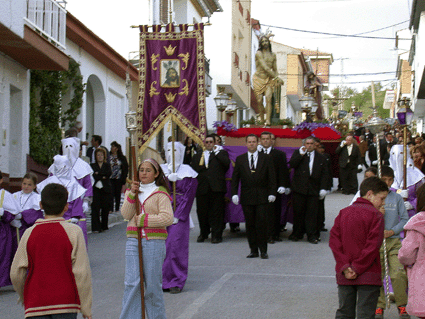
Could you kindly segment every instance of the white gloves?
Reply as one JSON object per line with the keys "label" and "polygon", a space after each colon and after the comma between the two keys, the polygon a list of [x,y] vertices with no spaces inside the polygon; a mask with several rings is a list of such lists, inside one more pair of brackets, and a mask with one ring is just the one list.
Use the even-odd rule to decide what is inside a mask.
{"label": "white gloves", "polygon": [[277,191],[280,195],[281,194],[285,193],[285,188],[283,187],[279,187]]}
{"label": "white gloves", "polygon": [[15,219],[18,220],[20,220],[22,218],[22,214],[21,213],[17,213],[19,214],[15,215]]}
{"label": "white gloves", "polygon": [[408,197],[408,191],[407,189],[405,190],[401,190],[399,194],[401,195],[403,199],[409,198]]}
{"label": "white gloves", "polygon": [[303,155],[306,153],[306,149],[303,145],[301,148],[300,146],[299,152],[302,156]]}
{"label": "white gloves", "polygon": [[2,208],[0,208],[0,217],[3,216],[4,212],[4,209]]}
{"label": "white gloves", "polygon": [[263,150],[263,146],[259,144],[257,147],[257,151],[260,152]]}
{"label": "white gloves", "polygon": [[340,145],[341,148],[346,145],[346,141],[345,140],[341,142]]}
{"label": "white gloves", "polygon": [[71,218],[70,221],[71,223],[76,224],[79,222],[79,219],[75,218]]}
{"label": "white gloves", "polygon": [[168,176],[168,180],[172,182],[176,182],[178,178],[177,173],[172,173]]}
{"label": "white gloves", "polygon": [[239,203],[239,199],[238,195],[233,195],[232,197],[232,201],[234,205],[238,205]]}
{"label": "white gloves", "polygon": [[327,194],[327,191],[323,189],[321,190],[320,190],[319,194],[319,198],[320,200],[324,199]]}
{"label": "white gloves", "polygon": [[87,213],[89,210],[89,205],[87,201],[84,201],[82,205],[83,211],[85,213]]}
{"label": "white gloves", "polygon": [[291,189],[290,188],[286,188],[285,191],[285,195],[289,195],[291,193]]}
{"label": "white gloves", "polygon": [[13,219],[10,223],[13,227],[18,228],[20,228],[22,225],[21,221],[15,219],[14,221]]}
{"label": "white gloves", "polygon": [[358,170],[362,170],[362,165],[360,163],[358,166]]}
{"label": "white gloves", "polygon": [[213,148],[213,150],[216,156],[222,149],[223,151],[223,147],[219,145],[215,145]]}
{"label": "white gloves", "polygon": [[177,224],[179,220],[179,219],[174,217],[173,224]]}
{"label": "white gloves", "polygon": [[276,199],[276,196],[272,195],[269,195],[268,198],[269,203],[273,203]]}
{"label": "white gloves", "polygon": [[408,210],[414,209],[414,208],[410,202],[406,201],[405,200],[404,205],[407,211]]}
{"label": "white gloves", "polygon": [[377,165],[378,164],[378,160],[374,160],[373,162],[372,160],[372,165]]}

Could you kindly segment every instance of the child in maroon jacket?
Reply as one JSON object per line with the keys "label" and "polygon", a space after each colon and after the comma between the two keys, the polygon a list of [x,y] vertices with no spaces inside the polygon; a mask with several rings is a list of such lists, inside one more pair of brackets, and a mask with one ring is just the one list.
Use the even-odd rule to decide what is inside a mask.
{"label": "child in maroon jacket", "polygon": [[388,191],[388,186],[376,176],[364,180],[360,186],[360,197],[352,205],[341,210],[335,221],[330,233],[329,245],[336,261],[336,278],[338,286],[339,306],[335,318],[355,318],[357,309],[357,318],[374,318],[377,303],[382,283],[381,276],[381,270],[379,250],[383,240],[384,230],[384,217],[380,210],[384,204]]}

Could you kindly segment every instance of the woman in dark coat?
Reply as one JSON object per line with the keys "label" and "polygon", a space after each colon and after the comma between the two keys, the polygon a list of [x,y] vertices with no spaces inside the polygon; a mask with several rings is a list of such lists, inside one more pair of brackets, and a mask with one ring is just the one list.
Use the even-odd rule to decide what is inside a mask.
{"label": "woman in dark coat", "polygon": [[184,144],[185,148],[185,152],[183,162],[183,164],[187,164],[189,165],[191,163],[193,155],[196,154],[197,145],[194,142],[192,138],[188,137],[187,136]]}
{"label": "woman in dark coat", "polygon": [[128,163],[126,158],[123,154],[122,150],[121,145],[114,141],[111,143],[110,158],[110,163],[112,174],[110,178],[111,183],[112,187],[112,201],[111,210],[119,211],[120,207],[122,188],[122,186],[126,183],[126,179],[128,174]]}
{"label": "woman in dark coat", "polygon": [[93,175],[95,182],[93,188],[93,201],[91,206],[92,210],[92,232],[101,232],[108,229],[108,220],[112,189],[110,179],[111,173],[111,166],[106,163],[106,151],[102,147],[95,150],[95,156],[96,162],[91,164],[90,164],[94,172]]}

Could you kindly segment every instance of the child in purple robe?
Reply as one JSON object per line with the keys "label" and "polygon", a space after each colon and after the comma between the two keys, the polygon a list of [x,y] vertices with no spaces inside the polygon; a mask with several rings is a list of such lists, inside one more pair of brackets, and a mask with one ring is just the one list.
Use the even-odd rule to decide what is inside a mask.
{"label": "child in purple robe", "polygon": [[[163,281],[162,285],[163,289],[169,289],[171,294],[180,293],[184,286],[187,279],[188,272],[189,250],[189,236],[191,220],[190,213],[196,193],[197,185],[197,172],[193,170],[190,166],[183,163],[185,148],[180,142],[174,142],[175,157],[174,173],[173,170],[173,160],[172,143],[168,142],[166,150],[166,156],[167,164],[162,164],[161,167],[168,178],[170,182],[175,182],[176,186],[174,220],[173,224],[167,227],[168,236],[166,240],[166,257],[163,264]],[[172,183],[170,184],[170,190],[173,190]],[[169,194],[173,197],[173,193]]]}
{"label": "child in purple robe", "polygon": [[16,200],[19,210],[22,215],[21,221],[22,225],[19,230],[21,237],[26,230],[33,225],[37,219],[43,218],[43,212],[39,205],[41,198],[39,194],[35,192],[36,187],[37,183],[37,176],[32,173],[27,173],[23,178],[22,184],[21,186],[22,190],[13,194],[15,200]]}
{"label": "child in purple robe", "polygon": [[17,246],[16,239],[16,231],[21,225],[18,206],[12,195],[7,191],[1,188],[1,184],[3,183],[3,176],[0,170],[0,244],[0,287],[11,285],[10,274],[10,269]]}

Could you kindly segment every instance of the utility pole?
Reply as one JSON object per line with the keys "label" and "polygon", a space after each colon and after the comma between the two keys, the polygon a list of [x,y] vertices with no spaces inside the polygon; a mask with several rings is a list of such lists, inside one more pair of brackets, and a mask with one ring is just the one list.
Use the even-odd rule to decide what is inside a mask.
{"label": "utility pole", "polygon": [[[344,100],[341,95],[341,91],[343,86],[343,82],[345,77],[344,74],[344,60],[350,59],[348,58],[338,58],[340,59],[335,59],[335,61],[338,60],[342,61],[341,62],[341,71],[340,69],[341,85],[339,86],[339,90],[338,99],[340,101]],[[342,110],[343,108],[343,102],[338,104],[338,110]]]}

